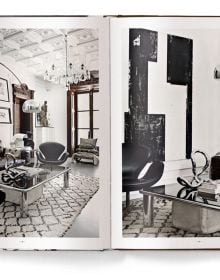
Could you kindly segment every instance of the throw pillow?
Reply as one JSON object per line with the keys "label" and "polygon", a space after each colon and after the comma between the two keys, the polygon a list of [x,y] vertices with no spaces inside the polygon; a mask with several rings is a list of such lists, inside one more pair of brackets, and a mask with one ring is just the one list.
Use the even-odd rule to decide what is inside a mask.
{"label": "throw pillow", "polygon": [[89,148],[89,146],[94,148],[96,147],[97,139],[87,138],[89,139],[81,138],[80,139],[80,145],[84,146],[88,146],[86,147]]}

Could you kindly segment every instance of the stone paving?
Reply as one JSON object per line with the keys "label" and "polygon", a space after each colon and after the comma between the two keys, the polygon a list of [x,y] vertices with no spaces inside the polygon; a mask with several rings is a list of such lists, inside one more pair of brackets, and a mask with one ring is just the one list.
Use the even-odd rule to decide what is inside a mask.
{"label": "stone paving", "polygon": [[74,176],[70,173],[69,184],[69,188],[63,188],[63,175],[45,184],[43,196],[39,200],[28,207],[28,217],[21,217],[20,210],[20,206],[7,202],[0,205],[0,237],[63,237],[72,224],[75,219],[81,212],[91,198],[97,191],[99,187],[99,182],[98,178],[81,176],[78,175]]}
{"label": "stone paving", "polygon": [[133,238],[137,238],[142,237],[140,238],[151,237],[220,237],[220,231],[212,234],[197,234],[179,229],[172,226],[172,210],[171,212],[172,205],[171,201],[159,198],[154,198],[154,223],[153,227],[144,227],[143,220],[143,203],[142,199],[134,199],[130,201],[130,206],[126,209],[123,201],[123,237]]}

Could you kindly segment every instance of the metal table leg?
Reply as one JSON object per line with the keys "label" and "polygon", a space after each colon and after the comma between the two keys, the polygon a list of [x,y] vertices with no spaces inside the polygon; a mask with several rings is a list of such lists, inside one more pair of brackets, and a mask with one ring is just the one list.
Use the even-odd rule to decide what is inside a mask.
{"label": "metal table leg", "polygon": [[130,192],[126,192],[126,209],[130,204]]}
{"label": "metal table leg", "polygon": [[27,192],[22,192],[21,208],[21,217],[26,217],[28,215],[27,212],[28,207],[27,196]]}
{"label": "metal table leg", "polygon": [[67,188],[69,187],[69,169],[68,171],[64,173],[64,187]]}
{"label": "metal table leg", "polygon": [[150,227],[153,226],[153,196],[149,195],[144,195],[143,198],[144,215],[144,226]]}

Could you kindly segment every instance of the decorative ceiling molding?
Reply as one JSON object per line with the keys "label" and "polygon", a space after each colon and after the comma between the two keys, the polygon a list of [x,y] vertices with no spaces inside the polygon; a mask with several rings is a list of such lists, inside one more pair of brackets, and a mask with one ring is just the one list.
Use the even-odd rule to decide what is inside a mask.
{"label": "decorative ceiling molding", "polygon": [[68,34],[68,47],[69,59],[74,63],[81,63],[82,56],[83,56],[89,70],[98,70],[99,47],[98,34],[98,30],[92,29],[0,29],[0,55],[9,58],[13,61],[25,66],[37,76],[43,77],[45,70],[49,64],[54,64],[61,69],[65,70],[65,52],[64,35]]}

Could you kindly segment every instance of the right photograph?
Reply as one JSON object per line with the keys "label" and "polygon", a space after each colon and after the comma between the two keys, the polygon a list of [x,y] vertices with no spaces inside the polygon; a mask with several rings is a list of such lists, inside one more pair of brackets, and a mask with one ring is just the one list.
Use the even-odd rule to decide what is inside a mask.
{"label": "right photograph", "polygon": [[200,23],[201,19],[197,18],[182,19],[177,17],[164,19],[165,24],[155,24],[155,18],[151,20],[140,21],[139,27],[125,28],[122,35],[123,41],[123,60],[122,110],[123,114],[122,143],[122,209],[123,238],[174,237],[220,237],[220,116],[219,112],[220,96],[220,24],[211,24],[204,29]]}

